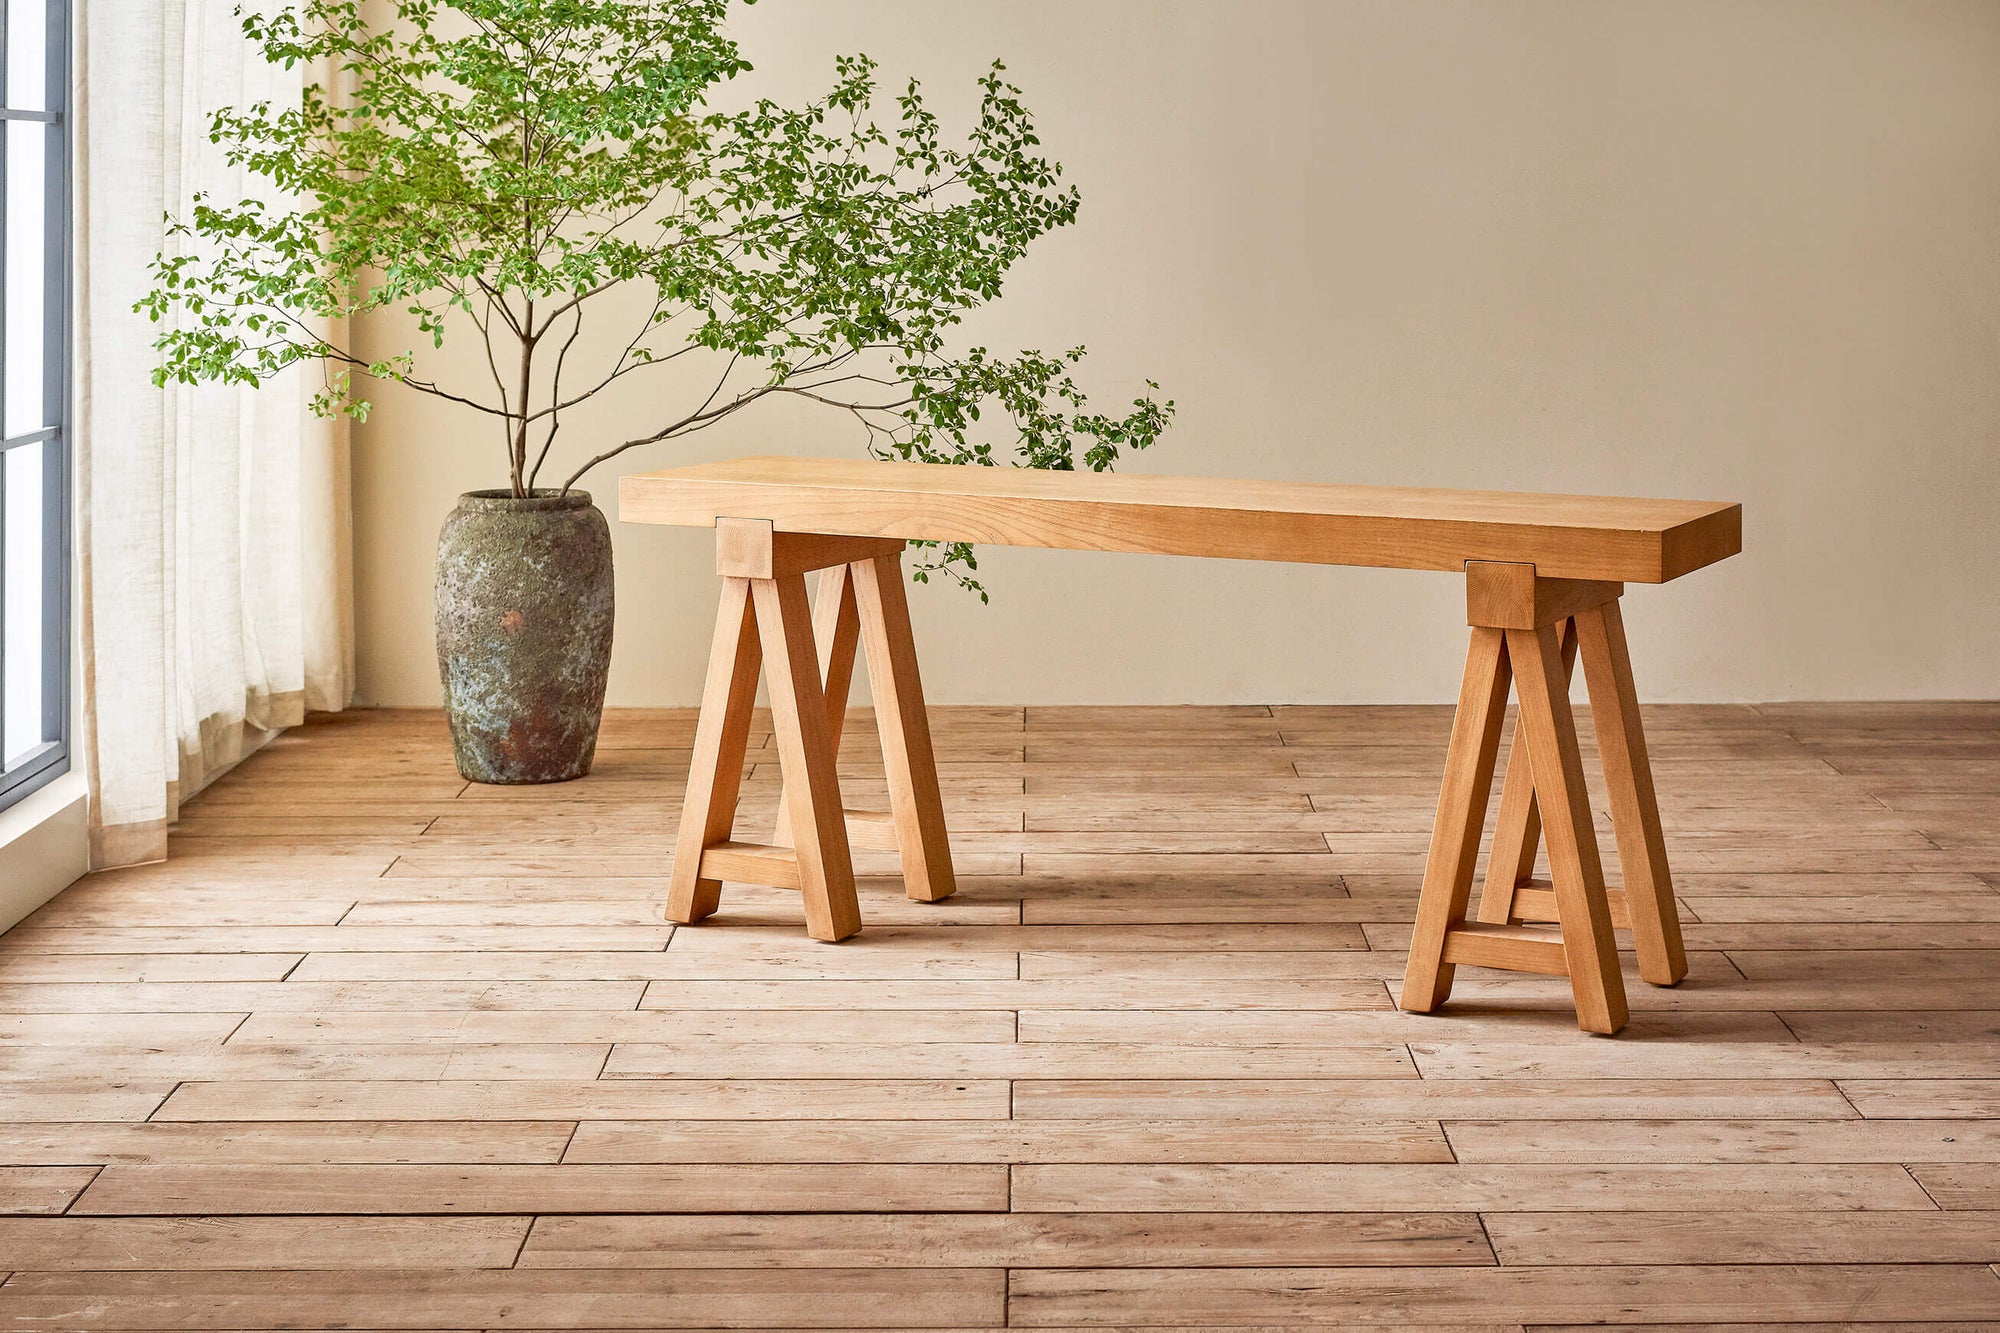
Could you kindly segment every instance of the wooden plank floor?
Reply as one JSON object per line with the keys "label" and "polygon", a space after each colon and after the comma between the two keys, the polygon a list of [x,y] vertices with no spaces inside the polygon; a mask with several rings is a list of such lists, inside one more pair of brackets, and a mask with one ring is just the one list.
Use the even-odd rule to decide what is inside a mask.
{"label": "wooden plank floor", "polygon": [[[1417,1018],[1393,1009],[1450,719],[1439,708],[941,709],[935,724],[962,892],[939,906],[904,901],[887,855],[861,852],[865,933],[836,947],[804,938],[796,894],[732,885],[711,923],[674,931],[659,916],[694,721],[686,711],[613,714],[591,779],[554,788],[473,788],[456,778],[437,714],[369,711],[317,720],[276,742],[187,808],[167,864],[92,876],[0,940],[0,1329],[1128,1328],[1360,1326],[1468,1330],[1609,1326],[2000,1329],[2000,704],[1657,708],[1647,713],[1693,967],[1682,987],[1656,991],[1627,968],[1634,1022],[1615,1040],[1576,1032],[1563,980],[1466,969],[1444,1014]],[[856,712],[843,750],[851,805],[882,799],[869,716]],[[760,717],[744,797],[752,837],[775,816],[777,763]]]}

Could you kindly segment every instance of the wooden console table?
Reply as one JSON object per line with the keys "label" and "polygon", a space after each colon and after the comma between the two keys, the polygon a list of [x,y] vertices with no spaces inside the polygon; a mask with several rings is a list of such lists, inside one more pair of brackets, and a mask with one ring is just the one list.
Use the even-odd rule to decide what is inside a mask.
{"label": "wooden console table", "polygon": [[[1741,506],[1729,503],[1058,472],[772,456],[625,476],[620,484],[621,519],[715,529],[723,590],[672,874],[667,917],[691,925],[716,910],[723,879],[801,889],[809,935],[834,942],[860,930],[850,845],[899,849],[909,896],[936,902],[955,889],[901,568],[903,543],[912,539],[1448,571],[1465,577],[1471,638],[1400,1004],[1427,1013],[1446,1001],[1459,963],[1569,976],[1582,1029],[1615,1033],[1628,1016],[1613,928],[1629,927],[1644,980],[1671,986],[1687,967],[1619,606],[1624,583],[1663,583],[1741,551]],[[863,638],[893,808],[886,814],[843,809],[835,757],[858,644]],[[759,669],[767,673],[785,790],[779,831],[769,843],[736,840],[733,825]],[[1583,658],[1625,887],[1606,890],[1568,691],[1576,657]],[[1476,919],[1466,916],[1510,685],[1521,713]],[[1548,842],[1551,883],[1529,879],[1541,840]],[[817,604],[809,601],[804,575],[821,570]]]}

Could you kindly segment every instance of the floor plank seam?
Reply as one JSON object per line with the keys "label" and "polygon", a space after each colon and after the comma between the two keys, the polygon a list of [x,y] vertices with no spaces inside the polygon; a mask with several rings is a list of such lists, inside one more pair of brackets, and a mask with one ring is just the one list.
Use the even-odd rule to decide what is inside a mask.
{"label": "floor plank seam", "polygon": [[95,1168],[82,1188],[76,1191],[65,1203],[59,1214],[65,1216],[70,1215],[71,1211],[95,1183],[102,1173],[104,1168],[100,1165]]}
{"label": "floor plank seam", "polygon": [[1902,1168],[1916,1186],[1930,1201],[1933,1207],[1942,1212],[1952,1211],[1940,1200],[1925,1183],[1921,1176],[1908,1164],[1901,1164]]}
{"label": "floor plank seam", "polygon": [[532,1215],[527,1220],[527,1224],[523,1229],[519,1244],[516,1248],[512,1259],[507,1267],[516,1270],[521,1268],[521,1259],[524,1254],[535,1229],[541,1219],[539,1215]]}
{"label": "floor plank seam", "polygon": [[1494,1243],[1484,1209],[1472,1213],[1479,1225],[1482,1237],[1487,1247],[1492,1265],[1496,1267],[1503,1266],[1504,1262],[1500,1255],[1500,1248]]}
{"label": "floor plank seam", "polygon": [[1833,1079],[1832,1085],[1835,1092],[1847,1105],[1855,1119],[1865,1121],[1869,1119],[1866,1113],[1860,1106],[1856,1104],[1841,1080]]}
{"label": "floor plank seam", "polygon": [[143,1123],[161,1123],[153,1119],[171,1101],[173,1096],[185,1085],[180,1081],[175,1081],[169,1090],[146,1115],[143,1119]]}

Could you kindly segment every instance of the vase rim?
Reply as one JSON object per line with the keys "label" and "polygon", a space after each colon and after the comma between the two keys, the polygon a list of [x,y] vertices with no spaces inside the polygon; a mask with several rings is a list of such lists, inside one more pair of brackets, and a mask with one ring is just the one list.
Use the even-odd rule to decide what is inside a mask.
{"label": "vase rim", "polygon": [[459,497],[460,508],[491,511],[559,511],[589,508],[593,504],[590,492],[578,489],[565,491],[553,488],[536,488],[527,496],[517,496],[508,488],[467,491]]}

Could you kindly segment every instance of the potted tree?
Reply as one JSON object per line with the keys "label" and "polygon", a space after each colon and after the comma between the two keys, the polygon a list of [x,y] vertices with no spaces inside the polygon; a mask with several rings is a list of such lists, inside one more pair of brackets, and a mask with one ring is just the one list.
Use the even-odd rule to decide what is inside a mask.
{"label": "potted tree", "polygon": [[[242,14],[243,32],[270,61],[330,71],[293,105],[260,104],[215,112],[210,137],[267,189],[267,199],[194,198],[154,265],[154,289],[138,308],[164,324],[156,382],[255,384],[304,361],[325,369],[314,410],[366,418],[368,381],[392,381],[451,402],[492,434],[506,484],[467,493],[443,527],[437,567],[437,647],[459,771],[480,782],[554,782],[589,771],[613,627],[609,528],[579,484],[593,468],[630,450],[680,439],[770,398],[791,398],[839,413],[876,457],[1098,471],[1160,436],[1173,411],[1152,382],[1122,415],[1092,412],[1071,374],[1084,349],[1002,355],[950,341],[963,313],[998,296],[1004,275],[1032,241],[1076,218],[1079,196],[1041,152],[1032,119],[997,62],[981,79],[977,124],[951,142],[913,80],[878,121],[875,65],[863,56],[840,58],[826,94],[796,108],[765,100],[718,110],[715,90],[750,67],[723,29],[730,0],[387,0],[378,24],[353,0],[296,0],[275,12]],[[702,386],[631,438],[575,441],[561,427],[582,402],[666,365],[703,368]],[[358,356],[348,330],[374,311],[412,315],[417,346],[388,358]],[[489,375],[461,384],[430,364],[449,339],[476,339]],[[933,549],[912,576],[943,574],[978,590],[968,547]]]}

